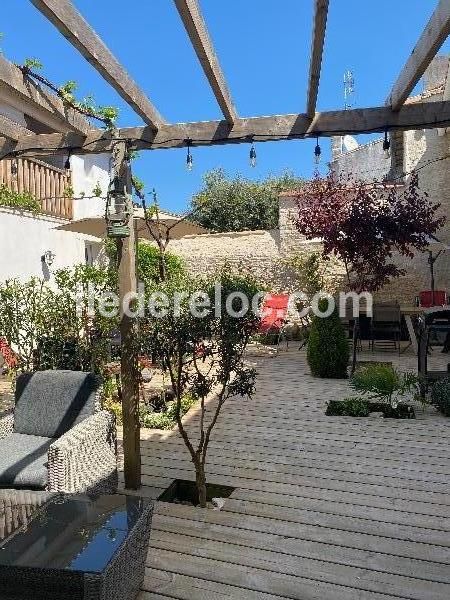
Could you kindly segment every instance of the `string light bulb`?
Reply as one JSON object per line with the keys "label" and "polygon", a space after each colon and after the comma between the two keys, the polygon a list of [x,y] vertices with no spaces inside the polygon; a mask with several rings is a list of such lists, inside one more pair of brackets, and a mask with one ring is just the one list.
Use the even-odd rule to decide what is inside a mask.
{"label": "string light bulb", "polygon": [[18,162],[17,158],[13,158],[11,162],[11,173],[13,180],[17,180],[18,174]]}
{"label": "string light bulb", "polygon": [[249,155],[250,165],[253,168],[255,168],[257,164],[257,156],[256,149],[254,145],[254,144],[253,140],[252,143]]}
{"label": "string light bulb", "polygon": [[194,164],[193,157],[191,151],[191,141],[189,138],[187,141],[187,153],[186,162],[187,170],[192,172]]}
{"label": "string light bulb", "polygon": [[391,148],[391,144],[390,140],[388,136],[388,132],[387,129],[385,132],[385,136],[383,142],[383,148],[384,156],[387,160],[391,157],[391,153],[390,148]]}
{"label": "string light bulb", "polygon": [[321,158],[321,152],[322,154],[321,148],[319,142],[319,137],[317,137],[316,144],[314,152],[315,158],[315,162],[317,166],[320,162]]}

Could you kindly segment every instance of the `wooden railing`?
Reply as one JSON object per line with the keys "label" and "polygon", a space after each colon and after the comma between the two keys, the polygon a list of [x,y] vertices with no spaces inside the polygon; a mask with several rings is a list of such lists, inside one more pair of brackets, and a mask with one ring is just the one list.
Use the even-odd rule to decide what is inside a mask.
{"label": "wooden railing", "polygon": [[[64,171],[37,159],[19,158],[15,159],[5,159],[0,162],[0,185],[4,184],[12,190],[20,192],[28,192],[40,202],[42,212],[48,214],[69,219],[73,218],[73,205],[72,198],[67,195],[67,191],[70,191],[71,177]],[[17,174],[13,176],[11,168],[13,160],[17,160]]]}

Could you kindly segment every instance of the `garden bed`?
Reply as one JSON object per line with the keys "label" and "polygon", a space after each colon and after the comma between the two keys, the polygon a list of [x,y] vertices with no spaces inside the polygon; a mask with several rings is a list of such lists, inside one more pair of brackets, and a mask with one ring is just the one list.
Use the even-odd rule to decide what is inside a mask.
{"label": "garden bed", "polygon": [[384,418],[405,419],[415,419],[415,413],[413,407],[407,404],[399,403],[395,409],[390,404],[382,402],[374,402],[355,398],[339,401],[330,401],[325,412],[326,416],[341,416],[364,417],[369,417],[371,413],[382,413]]}
{"label": "garden bed", "polygon": [[[140,422],[141,427],[151,429],[172,430],[177,426],[176,417],[176,401],[170,400],[156,410],[151,406],[141,402],[139,410]],[[123,421],[122,408],[122,403],[116,398],[104,401],[103,408],[115,414],[118,425],[122,425]],[[180,413],[182,417],[186,414],[196,401],[192,396],[187,395],[182,398]]]}

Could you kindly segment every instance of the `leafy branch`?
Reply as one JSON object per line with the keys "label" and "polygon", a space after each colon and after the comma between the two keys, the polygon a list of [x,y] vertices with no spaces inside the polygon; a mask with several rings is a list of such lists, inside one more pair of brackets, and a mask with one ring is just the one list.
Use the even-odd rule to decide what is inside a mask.
{"label": "leafy branch", "polygon": [[116,123],[119,113],[118,108],[110,106],[98,106],[91,94],[81,101],[76,100],[74,93],[79,85],[75,81],[71,80],[58,87],[45,77],[35,71],[42,69],[43,65],[38,59],[32,58],[27,58],[23,65],[16,65],[24,75],[33,79],[44,85],[54,92],[63,102],[67,106],[73,109],[89,119],[94,119],[102,122],[107,130],[112,131],[116,128]]}

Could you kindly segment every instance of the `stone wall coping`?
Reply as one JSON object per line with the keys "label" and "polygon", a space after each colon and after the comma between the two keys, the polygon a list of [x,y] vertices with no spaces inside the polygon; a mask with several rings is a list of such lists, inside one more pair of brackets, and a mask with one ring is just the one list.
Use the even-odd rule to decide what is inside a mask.
{"label": "stone wall coping", "polygon": [[221,232],[202,234],[193,234],[184,236],[181,240],[172,240],[175,241],[181,241],[191,239],[196,239],[200,240],[212,238],[233,238],[258,235],[263,236],[268,234],[271,235],[278,233],[278,230],[244,230],[246,231],[228,232]]}

